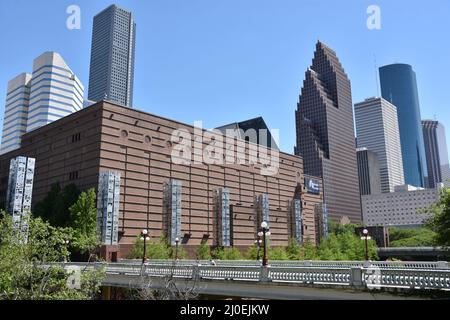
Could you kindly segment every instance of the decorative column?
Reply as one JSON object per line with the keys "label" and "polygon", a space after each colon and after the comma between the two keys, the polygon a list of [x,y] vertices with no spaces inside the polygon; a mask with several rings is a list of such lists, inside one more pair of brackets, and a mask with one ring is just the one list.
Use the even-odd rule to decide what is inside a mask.
{"label": "decorative column", "polygon": [[21,237],[19,241],[23,243],[27,243],[28,237],[28,220],[31,207],[33,185],[35,165],[35,159],[22,156],[21,156],[11,159],[10,164],[9,176],[6,203],[8,212],[12,214],[14,227],[20,233]]}

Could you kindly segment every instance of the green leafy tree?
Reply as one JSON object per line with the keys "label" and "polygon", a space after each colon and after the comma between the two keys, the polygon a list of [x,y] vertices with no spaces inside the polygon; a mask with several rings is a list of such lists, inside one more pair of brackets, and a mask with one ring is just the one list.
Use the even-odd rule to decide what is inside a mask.
{"label": "green leafy tree", "polygon": [[29,217],[28,242],[21,241],[21,236],[13,226],[12,219],[9,214],[2,213],[0,219],[0,299],[14,300],[19,299],[92,299],[99,293],[100,282],[104,275],[104,271],[86,271],[81,274],[81,290],[72,289],[67,286],[68,274],[61,265],[48,263],[67,260],[69,253],[63,242],[71,237],[73,230],[69,228],[54,227],[40,218]]}
{"label": "green leafy tree", "polygon": [[69,209],[70,206],[76,202],[80,194],[80,190],[72,183],[61,189],[59,181],[51,186],[51,188],[46,197],[36,204],[33,213],[35,217],[41,217],[44,221],[48,221],[52,226],[61,227],[66,227],[71,225],[71,215]]}
{"label": "green leafy tree", "polygon": [[409,229],[391,228],[389,229],[390,247],[412,247],[433,246],[436,242],[436,238],[437,234],[426,226],[421,228]]}
{"label": "green leafy tree", "polygon": [[74,231],[74,235],[72,245],[75,249],[81,253],[90,253],[97,248],[99,244],[97,233],[96,218],[97,220],[96,197],[96,193],[94,188],[93,188],[81,193],[77,200],[73,205],[68,208],[71,215],[71,225]]}
{"label": "green leafy tree", "polygon": [[437,203],[424,211],[433,215],[428,221],[427,225],[430,229],[436,233],[434,237],[435,244],[446,247],[450,247],[450,188],[442,188],[441,191],[440,197]]}

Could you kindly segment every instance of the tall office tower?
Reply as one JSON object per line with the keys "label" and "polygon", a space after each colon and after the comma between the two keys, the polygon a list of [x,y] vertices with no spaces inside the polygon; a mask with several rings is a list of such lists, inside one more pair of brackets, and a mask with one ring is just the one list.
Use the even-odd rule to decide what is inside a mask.
{"label": "tall office tower", "polygon": [[445,134],[445,129],[443,125],[437,121],[427,120],[422,120],[422,124],[424,141],[426,158],[428,170],[428,180],[430,188],[435,188],[437,184],[443,182],[446,186],[450,186],[450,171],[447,146]]}
{"label": "tall office tower", "polygon": [[64,61],[62,57],[56,52],[45,52],[33,61],[33,74],[23,73],[11,80],[8,84],[2,140],[1,153],[5,153],[11,151],[20,147],[21,138],[24,133],[29,132],[79,110],[83,109],[83,100],[84,88],[80,81],[74,74]]}
{"label": "tall office tower", "polygon": [[115,5],[112,5],[102,11],[94,17],[92,38],[91,55],[88,99],[93,101],[108,100],[125,106],[132,107],[133,103],[134,58],[135,56],[135,38],[136,26],[131,12],[125,10]]}
{"label": "tall office tower", "polygon": [[31,74],[26,73],[22,73],[8,82],[3,127],[2,140],[0,153],[2,154],[18,148],[20,147],[21,137],[26,131],[26,127],[30,92]]}
{"label": "tall office tower", "polygon": [[334,51],[318,41],[311,67],[307,70],[296,112],[297,143],[295,152],[303,157],[304,172],[309,175],[323,177],[324,195],[324,201],[330,218],[335,220],[342,221],[360,222],[362,220],[356,154],[350,82]]}
{"label": "tall office tower", "polygon": [[382,98],[369,98],[362,102],[355,104],[355,119],[358,147],[364,147],[376,153],[378,158],[380,171],[381,187],[381,192],[394,192],[395,186],[404,184],[404,176],[399,129],[397,113],[397,108],[392,104]]}
{"label": "tall office tower", "polygon": [[45,52],[34,60],[30,92],[29,108],[28,112],[27,127],[26,131],[28,132],[66,116],[83,108],[83,102],[84,88],[79,79],[78,79],[59,54],[55,52]]}
{"label": "tall office tower", "polygon": [[377,194],[381,193],[381,183],[379,162],[378,157],[376,153],[371,151],[366,148],[357,148],[357,154],[358,174],[359,178],[360,194],[363,195]]}
{"label": "tall office tower", "polygon": [[384,66],[379,69],[382,97],[397,107],[403,163],[404,175],[405,183],[411,185],[419,187],[426,187],[427,168],[425,155],[418,94],[416,79],[416,75],[411,66],[406,64],[393,64]]}

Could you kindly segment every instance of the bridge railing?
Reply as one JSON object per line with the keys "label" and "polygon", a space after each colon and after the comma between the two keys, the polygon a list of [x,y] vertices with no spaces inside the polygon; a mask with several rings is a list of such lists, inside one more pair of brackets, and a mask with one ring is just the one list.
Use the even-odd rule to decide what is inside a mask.
{"label": "bridge railing", "polygon": [[[360,267],[375,266],[381,268],[388,268],[427,269],[448,269],[449,265],[448,262],[439,261],[437,262],[409,261],[371,261],[367,262],[361,261],[327,261],[301,260],[270,260],[269,265],[276,267],[315,267],[338,268]],[[178,265],[191,265],[195,264],[206,265],[229,266],[260,266],[262,261],[248,260],[199,260],[187,259],[185,260],[179,260],[175,263]],[[175,261],[171,260],[162,260],[152,259],[146,262],[152,264],[172,265]],[[139,263],[140,260],[134,259],[122,259],[120,263]]]}
{"label": "bridge railing", "polygon": [[364,288],[408,288],[450,290],[450,269],[441,268],[425,269],[423,265],[419,265],[420,268],[410,268],[403,266],[394,267],[391,265],[387,267],[371,265],[361,266],[350,265],[346,267],[342,264],[337,266],[316,266],[312,265],[304,266],[281,266],[271,265],[267,267],[256,265],[209,265],[196,262],[191,264],[165,263],[148,263],[144,264],[138,263],[123,262],[119,263],[68,263],[64,266],[78,266],[84,269],[105,268],[107,275],[113,279],[115,275],[157,277],[170,277],[197,280],[229,280],[252,281],[279,282],[336,286],[344,286]]}

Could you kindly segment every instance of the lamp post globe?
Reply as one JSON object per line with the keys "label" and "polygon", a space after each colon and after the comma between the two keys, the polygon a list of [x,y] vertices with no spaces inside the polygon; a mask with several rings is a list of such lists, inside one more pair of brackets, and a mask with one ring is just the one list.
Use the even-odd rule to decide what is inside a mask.
{"label": "lamp post globe", "polygon": [[176,249],[175,256],[175,260],[178,261],[178,249],[179,239],[177,236],[175,239]]}

